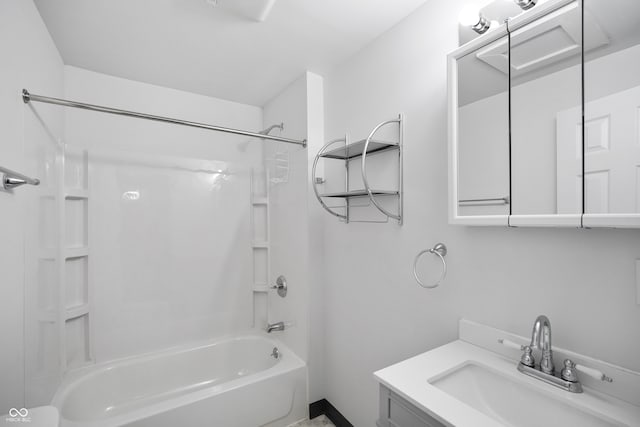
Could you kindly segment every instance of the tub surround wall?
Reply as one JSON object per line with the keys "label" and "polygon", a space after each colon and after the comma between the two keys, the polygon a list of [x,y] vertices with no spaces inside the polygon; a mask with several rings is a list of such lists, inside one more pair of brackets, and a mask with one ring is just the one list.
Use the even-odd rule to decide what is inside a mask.
{"label": "tub surround wall", "polygon": [[[254,156],[260,158],[260,142],[253,138],[170,124],[75,109],[65,109],[66,143],[91,149],[118,150],[190,158],[199,158],[211,160],[244,161]],[[71,66],[65,66],[65,96],[69,99],[79,101],[222,126],[251,130],[260,130],[262,125],[262,109],[258,107],[116,77]]]}
{"label": "tub surround wall", "polygon": [[[91,339],[96,361],[104,361],[249,329],[252,321],[251,271],[245,267],[251,264],[249,217],[249,171],[262,162],[261,142],[244,137],[68,108],[65,112],[66,143],[73,147],[87,149],[89,160],[89,275]],[[65,70],[65,97],[69,99],[235,128],[257,130],[262,128],[262,112],[260,108],[141,83],[67,66]]]}
{"label": "tub surround wall", "polygon": [[[640,370],[640,308],[636,303],[635,259],[640,258],[640,232],[632,230],[517,229],[450,226],[447,219],[447,105],[446,54],[457,47],[457,15],[464,1],[432,0],[326,77],[326,139],[338,138],[347,128],[352,135],[366,134],[371,127],[402,110],[406,115],[405,142],[405,223],[401,228],[395,224],[341,224],[325,213],[323,222],[325,245],[325,305],[331,309],[324,317],[326,332],[326,398],[356,426],[375,425],[379,393],[371,372],[456,339],[457,318],[464,317],[527,337],[537,314],[545,313],[552,321],[555,345],[635,370]],[[441,241],[447,244],[449,273],[445,283],[435,290],[422,289],[412,280],[411,263],[416,253]],[[425,279],[438,276],[438,260],[425,260]]]}
{"label": "tub surround wall", "polygon": [[[20,90],[24,87],[53,96],[63,96],[63,62],[37,10],[31,1],[17,0],[5,0],[0,3],[0,83],[0,165],[30,175],[38,176],[43,182],[43,186],[52,183],[42,176],[45,157],[55,149],[55,140],[63,135],[63,112],[58,107],[41,105],[34,109],[25,106],[20,97]],[[2,224],[0,254],[0,300],[3,304],[0,316],[0,413],[7,413],[11,407],[21,408],[32,403],[32,396],[27,394],[25,402],[24,374],[29,378],[39,376],[39,388],[48,391],[55,387],[58,373],[56,369],[57,353],[55,348],[45,348],[40,345],[25,349],[25,341],[37,337],[35,312],[29,323],[24,322],[25,295],[34,292],[32,274],[25,275],[25,250],[39,243],[38,213],[26,208],[37,203],[38,189],[28,186],[11,193],[0,192],[0,220]],[[34,274],[36,268],[32,262],[28,264]],[[43,272],[41,278],[47,278],[47,274]]]}

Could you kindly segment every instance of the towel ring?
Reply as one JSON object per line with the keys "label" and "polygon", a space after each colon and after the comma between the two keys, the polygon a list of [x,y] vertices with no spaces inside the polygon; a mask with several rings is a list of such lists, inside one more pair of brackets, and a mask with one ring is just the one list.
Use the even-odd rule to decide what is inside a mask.
{"label": "towel ring", "polygon": [[[424,250],[418,253],[414,260],[413,269],[413,274],[415,279],[420,286],[424,288],[431,289],[438,287],[443,280],[446,276],[447,271],[447,267],[446,262],[444,257],[447,255],[447,247],[442,243],[437,243],[433,248]],[[418,276],[417,271],[417,262],[423,254],[428,253],[434,254],[438,256],[442,262],[443,267],[441,275],[437,282],[433,285],[429,286],[424,284],[423,283]]]}

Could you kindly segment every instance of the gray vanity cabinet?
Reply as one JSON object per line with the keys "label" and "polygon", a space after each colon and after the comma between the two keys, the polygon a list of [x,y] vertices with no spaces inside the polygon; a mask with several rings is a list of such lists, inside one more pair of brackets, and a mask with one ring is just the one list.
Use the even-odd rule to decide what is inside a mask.
{"label": "gray vanity cabinet", "polygon": [[384,386],[380,385],[379,417],[377,424],[378,427],[442,427],[446,426],[435,419]]}

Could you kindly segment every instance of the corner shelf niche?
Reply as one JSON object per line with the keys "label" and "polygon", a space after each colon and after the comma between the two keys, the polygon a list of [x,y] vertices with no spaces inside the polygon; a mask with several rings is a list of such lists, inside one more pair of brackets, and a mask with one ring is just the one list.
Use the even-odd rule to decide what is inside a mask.
{"label": "corner shelf niche", "polygon": [[60,186],[57,190],[59,203],[58,209],[60,242],[54,257],[57,263],[60,287],[59,298],[59,318],[60,360],[63,371],[84,366],[93,362],[91,327],[91,298],[89,286],[89,235],[88,231],[89,193],[88,151],[65,145],[59,163],[58,169]]}
{"label": "corner shelf niche", "polygon": [[[402,154],[403,132],[403,115],[399,114],[397,118],[383,122],[377,125],[365,139],[350,144],[347,136],[329,142],[323,146],[314,159],[312,174],[312,180],[316,196],[322,207],[330,213],[346,223],[353,222],[388,222],[389,218],[396,219],[401,226],[403,219],[403,194],[402,183],[403,165]],[[370,186],[366,171],[366,164],[367,156],[387,152],[397,152],[396,160],[398,164],[398,178],[397,189],[375,189]],[[344,187],[344,191],[321,193],[317,187],[325,181],[316,177],[318,163],[320,159],[344,160],[346,170]],[[356,198],[368,198],[373,206],[387,218],[383,221],[359,221],[351,219],[351,209],[363,206],[353,206],[349,201]],[[364,188],[352,189],[349,182],[349,170],[351,162],[360,158]],[[393,142],[372,138],[383,126],[396,124],[398,128],[397,141]],[[393,212],[382,206],[378,197],[397,197],[397,211]],[[345,206],[328,206],[324,199],[344,199]],[[329,150],[330,147],[341,142],[341,147]],[[334,209],[343,209],[344,213],[338,212]]]}
{"label": "corner shelf niche", "polygon": [[270,192],[269,187],[270,175],[268,170],[258,172],[252,169],[250,177],[251,225],[251,244],[253,255],[253,283],[252,287],[254,308],[253,313],[253,327],[267,323],[268,315],[267,294],[269,290],[268,280],[271,274],[270,270],[271,264],[270,225]]}

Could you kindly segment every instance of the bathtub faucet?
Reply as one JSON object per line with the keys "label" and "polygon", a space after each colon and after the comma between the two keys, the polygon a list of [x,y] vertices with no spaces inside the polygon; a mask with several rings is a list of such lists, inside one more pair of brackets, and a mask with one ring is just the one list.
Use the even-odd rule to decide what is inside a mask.
{"label": "bathtub faucet", "polygon": [[283,321],[271,324],[268,324],[267,327],[267,333],[270,333],[276,331],[284,331],[285,329],[285,325]]}

